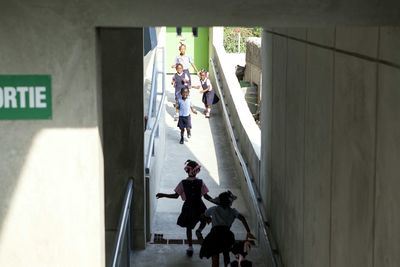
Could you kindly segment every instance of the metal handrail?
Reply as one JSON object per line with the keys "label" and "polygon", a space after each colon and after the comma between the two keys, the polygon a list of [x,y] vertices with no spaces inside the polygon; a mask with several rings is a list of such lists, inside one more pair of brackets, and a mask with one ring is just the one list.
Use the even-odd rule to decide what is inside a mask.
{"label": "metal handrail", "polygon": [[[157,61],[157,57],[158,47],[157,47],[154,52],[154,60],[152,73],[152,77],[151,81],[152,81],[150,94],[149,101],[147,116],[150,117],[148,118],[152,117],[153,106],[155,91],[156,93],[156,89],[157,79],[156,81],[157,73],[157,69],[156,65]],[[149,129],[149,125],[148,123],[146,129]]]}
{"label": "metal handrail", "polygon": [[115,242],[114,249],[112,256],[111,267],[115,267],[119,266],[119,263],[121,259],[121,255],[123,246],[122,245],[126,233],[128,230],[128,240],[127,244],[128,256],[128,266],[130,266],[129,261],[130,263],[130,225],[129,225],[131,214],[131,204],[133,196],[133,178],[130,176],[127,186],[124,198],[123,207],[121,212],[118,226],[117,231],[117,237]]}
{"label": "metal handrail", "polygon": [[[151,132],[148,145],[147,156],[145,162],[145,168],[146,174],[149,174],[152,154],[154,143],[156,131],[158,129],[160,117],[161,117],[162,109],[165,103],[166,95],[165,87],[166,81],[166,76],[165,71],[154,71],[155,68],[156,70],[155,64],[157,63],[154,63],[153,73],[156,73],[155,77],[153,78],[156,79],[152,81],[152,91],[155,90],[157,83],[158,79],[158,75],[157,74],[163,74],[161,100],[158,107],[155,121],[154,122],[152,129],[151,127]],[[163,50],[162,57],[162,65],[164,69],[165,55],[165,49],[163,48],[159,48]],[[154,97],[159,94],[151,94],[151,97]],[[148,129],[150,129],[150,124],[148,124]],[[151,111],[152,110],[149,110],[149,115]],[[150,102],[153,103],[152,99]],[[153,88],[154,85],[154,90]]]}
{"label": "metal handrail", "polygon": [[232,125],[230,121],[228,113],[225,105],[225,101],[218,81],[217,74],[215,67],[215,63],[211,57],[210,61],[213,72],[215,76],[217,89],[220,96],[221,105],[222,107],[225,120],[228,127],[227,127],[234,150],[238,158],[243,172],[245,176],[245,178],[250,194],[253,205],[254,205],[258,224],[261,229],[267,243],[267,249],[270,257],[273,261],[273,267],[277,267],[276,259],[273,254],[271,245],[269,239],[267,226],[261,211],[260,205],[257,197],[255,191],[254,187],[252,183],[253,179],[252,179],[248,170],[245,162],[237,144],[234,134]]}

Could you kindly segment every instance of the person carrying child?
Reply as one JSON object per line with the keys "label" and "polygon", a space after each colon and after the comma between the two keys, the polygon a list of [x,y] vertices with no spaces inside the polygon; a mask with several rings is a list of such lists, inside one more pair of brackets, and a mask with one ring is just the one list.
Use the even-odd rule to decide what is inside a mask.
{"label": "person carrying child", "polygon": [[210,81],[207,76],[207,71],[203,70],[202,69],[199,73],[200,79],[200,84],[202,85],[194,86],[192,88],[201,89],[199,93],[203,93],[202,101],[205,105],[205,109],[204,113],[206,118],[210,117],[211,110],[211,106],[219,101],[219,99],[216,95],[213,89]]}
{"label": "person carrying child", "polygon": [[231,207],[233,201],[228,192],[224,192],[219,195],[219,204],[206,210],[203,216],[208,222],[212,221],[212,228],[209,234],[205,238],[202,244],[200,252],[200,258],[204,257],[208,258],[212,257],[212,267],[219,267],[219,254],[223,252],[224,260],[224,266],[226,267],[230,262],[229,254],[235,242],[234,234],[230,231],[231,225],[236,218],[242,222],[247,232],[247,238],[255,238],[251,233],[250,229],[244,216],[235,209]]}
{"label": "person carrying child", "polygon": [[183,71],[189,78],[189,83],[188,81],[189,88],[191,87],[191,83],[190,70],[189,72],[190,65],[192,66],[196,73],[198,73],[198,69],[196,67],[192,58],[191,57],[186,55],[186,45],[182,43],[180,43],[179,48],[179,55],[176,57],[174,66],[173,64],[172,67],[172,68],[176,68],[176,65],[181,64],[183,67]]}
{"label": "person carrying child", "polygon": [[177,220],[177,224],[182,227],[186,228],[186,233],[189,247],[186,252],[188,256],[193,256],[192,237],[192,231],[200,220],[200,225],[196,233],[197,239],[202,239],[201,231],[203,230],[206,225],[206,221],[200,217],[207,210],[202,198],[203,197],[212,203],[213,198],[208,195],[209,190],[203,180],[197,178],[197,174],[200,172],[201,166],[195,161],[188,159],[185,163],[184,171],[189,175],[186,179],[184,179],[176,186],[174,194],[157,193],[155,198],[178,198],[180,195],[184,202],[182,208],[181,213]]}
{"label": "person carrying child", "polygon": [[195,114],[197,114],[197,111],[193,108],[191,100],[188,96],[189,94],[189,89],[185,88],[181,88],[181,97],[177,99],[176,106],[177,111],[178,109],[179,118],[177,126],[179,127],[181,131],[181,135],[180,144],[184,144],[184,134],[186,128],[187,134],[187,138],[191,138],[191,128],[192,128],[190,112],[191,111]]}

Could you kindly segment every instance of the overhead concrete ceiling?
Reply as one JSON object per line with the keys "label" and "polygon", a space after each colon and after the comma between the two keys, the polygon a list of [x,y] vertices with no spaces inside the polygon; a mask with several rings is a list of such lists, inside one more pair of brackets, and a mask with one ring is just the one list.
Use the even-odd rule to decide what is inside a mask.
{"label": "overhead concrete ceiling", "polygon": [[10,1],[0,0],[0,15],[6,14],[10,15],[13,8],[31,13],[37,10],[48,10],[64,17],[70,17],[76,20],[81,20],[85,23],[94,24],[98,26],[175,26],[179,25],[188,26],[239,26],[301,27],[305,26],[309,27],[361,25],[369,26],[376,25],[400,25],[400,0],[240,0],[185,0],[181,1],[173,0],[87,0],[74,1],[54,0],[22,0]]}

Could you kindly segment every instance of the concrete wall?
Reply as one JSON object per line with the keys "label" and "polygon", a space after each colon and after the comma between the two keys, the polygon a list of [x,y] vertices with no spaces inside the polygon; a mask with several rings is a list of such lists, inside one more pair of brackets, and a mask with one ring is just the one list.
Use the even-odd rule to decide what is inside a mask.
{"label": "concrete wall", "polygon": [[[67,4],[59,2],[47,3],[34,3],[20,1],[3,3],[0,12],[0,41],[1,58],[0,67],[3,74],[48,74],[52,77],[53,115],[51,120],[39,121],[0,121],[1,142],[0,171],[0,266],[105,266],[105,206],[109,207],[107,213],[117,216],[107,222],[107,230],[114,230],[119,216],[117,209],[120,209],[119,198],[105,204],[104,166],[102,141],[102,105],[100,73],[96,40],[96,26],[104,25],[94,12],[96,8],[88,1],[78,4]],[[138,116],[129,123],[140,123],[130,129],[143,129],[143,105]],[[137,73],[141,78],[135,81],[142,84],[142,64],[137,64]],[[128,172],[122,171],[111,178],[127,178]],[[139,148],[143,146],[143,142],[139,140],[135,143]],[[143,169],[143,163],[132,162]],[[132,148],[131,142],[126,148]]]}
{"label": "concrete wall", "polygon": [[268,206],[267,211],[273,233],[277,241],[285,266],[352,266],[398,266],[400,260],[398,252],[400,248],[399,213],[400,198],[397,190],[400,185],[398,177],[400,170],[399,163],[400,111],[399,107],[400,53],[394,47],[400,43],[400,28],[379,27],[361,28],[336,28],[289,29],[271,29],[264,32],[263,55],[266,59],[263,76],[266,77],[263,92],[262,140],[263,144],[261,174],[266,180],[264,191]]}
{"label": "concrete wall", "polygon": [[[53,100],[53,119],[48,121],[0,121],[0,171],[0,266],[105,266],[104,165],[101,141],[102,133],[102,119],[96,44],[96,27],[140,27],[146,25],[171,25],[182,24],[181,13],[187,11],[192,15],[184,18],[187,25],[285,25],[358,24],[378,25],[399,22],[399,2],[395,0],[382,3],[374,1],[309,1],[305,4],[299,1],[287,0],[282,2],[258,0],[234,3],[226,1],[213,2],[213,9],[198,9],[193,14],[194,1],[177,10],[169,1],[95,1],[91,0],[75,1],[22,0],[2,2],[0,12],[0,67],[2,74],[49,74],[52,78]],[[376,123],[382,131],[377,134],[377,156],[380,160],[377,166],[376,207],[387,206],[394,209],[397,197],[393,192],[394,188],[388,181],[395,179],[395,171],[396,147],[386,142],[395,136],[397,128],[381,119]],[[388,212],[377,210],[376,226],[382,226],[380,238],[375,238],[377,255],[398,251],[396,235],[384,231],[392,225],[385,219],[392,215]],[[398,57],[398,39],[392,37],[391,30],[381,29],[380,34],[380,57],[387,62]],[[391,66],[383,64],[379,69],[380,77],[387,77],[385,81],[377,78],[377,83],[386,89],[379,98],[393,99],[395,88],[389,81],[398,77]],[[379,118],[396,117],[393,106],[379,112]],[[392,248],[385,248],[384,241],[393,244]],[[139,112],[135,119],[143,119],[143,113]],[[352,43],[344,44],[350,52]],[[390,222],[398,222],[397,216]],[[388,261],[393,262],[392,257],[387,256]],[[140,120],[137,129],[142,129]]]}
{"label": "concrete wall", "polygon": [[[252,115],[249,110],[239,83],[236,77],[233,69],[229,67],[229,60],[226,56],[226,53],[221,43],[214,46],[213,59],[219,73],[219,77],[223,92],[223,96],[230,116],[230,120],[234,128],[234,132],[238,143],[239,148],[250,170],[252,177],[256,180],[256,184],[259,185],[259,178],[261,138],[261,132]],[[214,87],[216,87],[214,73],[209,73]]]}
{"label": "concrete wall", "polygon": [[129,226],[133,231],[134,240],[133,247],[138,248],[145,248],[144,207],[144,151],[143,88],[143,30],[139,28],[100,28],[98,32],[99,40],[99,53],[102,99],[102,126],[103,132],[102,141],[104,154],[105,186],[105,220],[106,240],[107,262],[110,262],[110,253],[113,248],[127,182],[129,177],[134,177],[133,211],[133,225]]}
{"label": "concrete wall", "polygon": [[30,9],[28,5],[10,2],[1,4],[0,15],[0,68],[2,74],[50,74],[52,79],[53,105],[53,116],[51,120],[37,121],[0,121],[0,266],[105,266],[104,186],[103,154],[100,136],[101,113],[98,108],[96,56],[96,36],[94,27],[89,27],[85,22],[76,20],[84,11],[64,16],[53,9],[39,8]]}
{"label": "concrete wall", "polygon": [[253,37],[251,37],[247,39],[246,44],[246,66],[244,80],[248,81],[255,84],[260,88],[261,84],[261,68],[262,64],[261,49],[261,38]]}

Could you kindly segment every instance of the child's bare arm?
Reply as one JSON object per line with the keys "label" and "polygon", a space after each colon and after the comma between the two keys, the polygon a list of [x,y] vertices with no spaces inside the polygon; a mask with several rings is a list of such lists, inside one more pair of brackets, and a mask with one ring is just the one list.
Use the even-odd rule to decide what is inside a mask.
{"label": "child's bare arm", "polygon": [[199,72],[197,68],[193,62],[191,64],[196,73],[198,74]]}
{"label": "child's bare arm", "polygon": [[251,232],[247,222],[245,218],[242,214],[239,214],[238,219],[241,221],[245,228],[247,232],[247,238],[253,238],[253,239],[255,238],[253,234]]}
{"label": "child's bare arm", "polygon": [[207,223],[208,225],[211,221],[211,217],[208,216],[203,213],[204,214],[201,214],[200,218],[201,216],[201,220],[205,220]]}
{"label": "child's bare arm", "polygon": [[200,93],[204,93],[208,91],[210,91],[210,87],[205,88],[207,89],[200,90]]}
{"label": "child's bare arm", "polygon": [[180,196],[179,195],[178,193],[170,194],[161,193],[157,193],[156,196],[157,199],[162,198],[172,198],[176,199]]}
{"label": "child's bare arm", "polygon": [[192,105],[191,107],[191,111],[195,114],[197,114],[197,112],[193,107]]}
{"label": "child's bare arm", "polygon": [[214,204],[218,204],[214,202],[214,197],[213,199],[210,195],[206,194],[205,193],[204,198]]}

